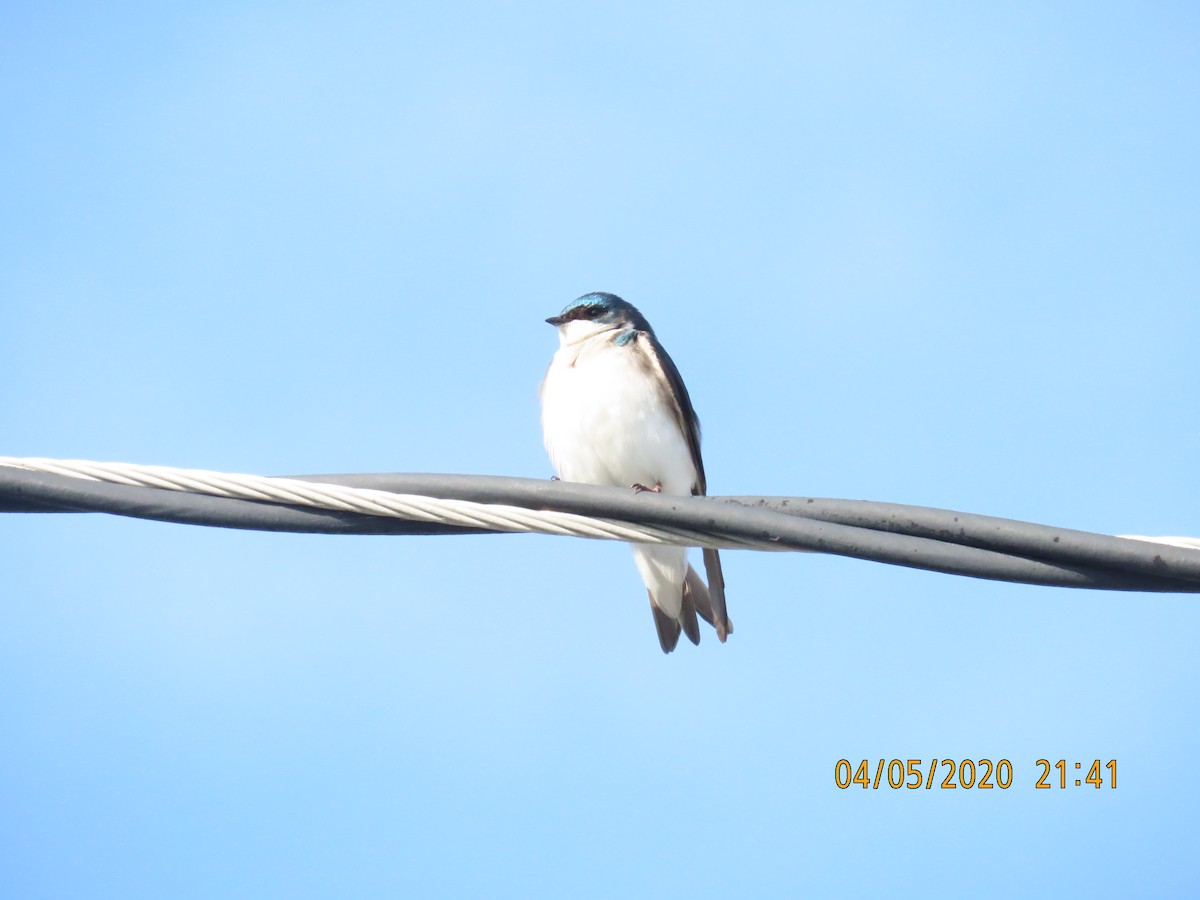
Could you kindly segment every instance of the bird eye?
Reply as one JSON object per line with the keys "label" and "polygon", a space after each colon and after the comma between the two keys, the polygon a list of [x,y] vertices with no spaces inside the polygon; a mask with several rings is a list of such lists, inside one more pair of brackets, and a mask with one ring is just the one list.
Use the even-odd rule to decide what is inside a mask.
{"label": "bird eye", "polygon": [[598,306],[591,306],[587,308],[586,313],[587,318],[592,319],[598,318],[603,312],[602,308]]}

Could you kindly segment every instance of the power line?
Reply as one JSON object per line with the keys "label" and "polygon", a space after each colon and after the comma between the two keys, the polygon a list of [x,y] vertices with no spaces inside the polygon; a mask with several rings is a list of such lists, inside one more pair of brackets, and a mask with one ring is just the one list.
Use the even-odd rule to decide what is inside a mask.
{"label": "power line", "polygon": [[305,475],[280,478],[116,463],[0,457],[0,512],[101,512],[177,523],[269,531],[351,534],[472,534],[516,531],[740,549],[813,551],[973,577],[1052,586],[1164,592],[1200,592],[1200,549],[1175,544],[1194,539],[1118,537],[973,514],[881,502],[791,497],[680,497],[553,481],[493,476],[422,474]]}

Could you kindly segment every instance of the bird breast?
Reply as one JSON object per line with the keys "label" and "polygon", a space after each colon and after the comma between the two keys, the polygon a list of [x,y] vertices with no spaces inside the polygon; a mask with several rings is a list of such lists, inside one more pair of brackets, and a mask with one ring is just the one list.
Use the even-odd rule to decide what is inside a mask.
{"label": "bird breast", "polygon": [[644,357],[635,340],[621,347],[609,339],[564,346],[556,353],[542,386],[542,420],[546,448],[562,480],[627,487],[638,482],[650,488],[660,482],[665,493],[690,495],[697,476],[666,385]]}

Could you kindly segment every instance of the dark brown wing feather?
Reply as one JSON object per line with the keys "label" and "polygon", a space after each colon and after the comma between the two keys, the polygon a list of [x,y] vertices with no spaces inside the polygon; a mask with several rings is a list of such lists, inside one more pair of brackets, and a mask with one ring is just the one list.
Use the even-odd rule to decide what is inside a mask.
{"label": "dark brown wing feather", "polygon": [[[681,376],[673,361],[652,332],[643,331],[638,334],[638,341],[652,367],[656,368],[670,387],[676,419],[688,444],[697,477],[692,493],[701,496],[706,494],[706,478],[700,448],[700,424]],[[724,642],[733,629],[727,613],[723,575],[718,550],[705,548],[703,556],[708,583],[707,594],[710,616],[699,613],[715,626],[720,640]],[[700,612],[700,603],[696,602],[697,611]],[[689,568],[689,576],[695,572]]]}
{"label": "dark brown wing feather", "polygon": [[689,565],[684,588],[684,595],[691,600],[697,615],[716,629],[720,640],[724,642],[733,631],[733,624],[728,617],[723,605],[723,579],[720,571],[718,558],[715,579],[713,574],[714,570],[706,564],[710,585],[715,582],[722,584],[720,596],[722,605],[719,611],[714,608],[713,595],[695,569]]}
{"label": "dark brown wing feather", "polygon": [[733,630],[733,625],[728,616],[726,604],[723,573],[718,550],[707,548],[703,549],[703,558],[708,584],[708,590],[713,616],[713,623],[720,641],[724,643]]}
{"label": "dark brown wing feather", "polygon": [[702,495],[706,493],[706,481],[700,449],[700,424],[686,388],[675,364],[652,332],[640,331],[637,338],[638,344],[652,368],[656,370],[670,387],[670,398],[673,402],[673,412],[688,445],[696,473],[697,482],[692,493]]}

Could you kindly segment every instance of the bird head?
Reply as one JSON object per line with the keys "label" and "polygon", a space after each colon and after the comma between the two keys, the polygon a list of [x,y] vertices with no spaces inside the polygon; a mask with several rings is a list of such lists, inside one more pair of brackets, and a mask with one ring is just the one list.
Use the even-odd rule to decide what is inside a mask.
{"label": "bird head", "polygon": [[648,322],[635,307],[614,294],[602,292],[592,292],[578,298],[566,306],[559,315],[550,317],[545,320],[558,328],[562,344],[574,343],[603,332],[630,329],[652,332]]}

